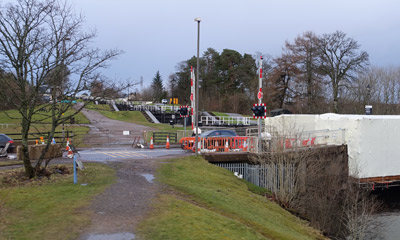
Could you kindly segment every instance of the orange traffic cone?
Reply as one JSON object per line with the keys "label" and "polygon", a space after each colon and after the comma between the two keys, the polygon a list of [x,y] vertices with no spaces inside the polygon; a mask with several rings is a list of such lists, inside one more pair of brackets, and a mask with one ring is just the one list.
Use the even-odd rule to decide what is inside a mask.
{"label": "orange traffic cone", "polygon": [[169,135],[168,137],[167,135],[166,145],[166,149],[170,149]]}
{"label": "orange traffic cone", "polygon": [[153,138],[152,136],[151,138],[150,145],[150,149],[154,149]]}
{"label": "orange traffic cone", "polygon": [[36,144],[37,146],[38,144],[38,140],[37,138],[35,142]]}
{"label": "orange traffic cone", "polygon": [[248,139],[244,140],[243,145],[243,151],[246,152],[247,152],[247,147],[248,149],[247,144],[247,140]]}
{"label": "orange traffic cone", "polygon": [[229,148],[228,141],[226,141],[225,145],[224,152],[229,152]]}
{"label": "orange traffic cone", "polygon": [[45,144],[44,139],[42,136],[40,138],[41,144]]}

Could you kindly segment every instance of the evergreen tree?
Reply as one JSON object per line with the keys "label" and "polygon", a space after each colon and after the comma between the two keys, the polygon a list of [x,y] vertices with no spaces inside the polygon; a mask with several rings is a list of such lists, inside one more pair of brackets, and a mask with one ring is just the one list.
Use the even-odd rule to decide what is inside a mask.
{"label": "evergreen tree", "polygon": [[161,102],[161,98],[162,99],[166,97],[166,93],[164,89],[163,82],[160,74],[158,70],[152,82],[151,87],[153,91],[153,100],[159,102]]}

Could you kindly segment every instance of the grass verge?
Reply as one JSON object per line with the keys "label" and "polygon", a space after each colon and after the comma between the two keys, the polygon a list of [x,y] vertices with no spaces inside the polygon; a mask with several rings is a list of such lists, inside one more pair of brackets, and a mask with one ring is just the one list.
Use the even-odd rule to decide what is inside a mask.
{"label": "grass verge", "polygon": [[[20,113],[16,110],[8,110],[4,111],[0,111],[0,123],[13,124],[17,124],[18,126],[21,122],[21,117]],[[47,123],[47,124],[51,123],[50,113],[45,112],[41,112],[34,115],[33,116],[32,121],[35,122],[39,121],[42,123]],[[75,123],[80,124],[88,124],[91,122],[80,112],[74,117],[75,119]],[[65,114],[65,116],[73,115],[76,111],[73,109],[69,109]]]}
{"label": "grass verge", "polygon": [[219,112],[212,112],[215,116],[222,117],[229,117],[229,115],[225,113]]}
{"label": "grass verge", "polygon": [[0,239],[76,239],[82,229],[90,223],[90,212],[85,209],[95,195],[101,193],[104,189],[115,181],[115,174],[114,170],[104,165],[98,164],[85,164],[85,170],[79,172],[78,177],[79,183],[87,183],[87,186],[75,185],[73,183],[72,175],[52,175],[50,180],[35,182],[22,186],[7,187],[0,185]]}
{"label": "grass verge", "polygon": [[244,182],[238,179],[229,171],[209,164],[200,157],[189,157],[181,159],[174,159],[171,163],[162,165],[158,171],[157,177],[159,181],[172,187],[176,193],[165,194],[160,196],[153,205],[153,212],[141,223],[138,234],[147,239],[231,239],[325,239],[318,231],[308,226],[307,222],[301,220],[262,196],[252,193]]}
{"label": "grass verge", "polygon": [[13,160],[9,160],[4,158],[5,159],[1,158],[3,159],[0,159],[0,166],[6,166],[19,165],[23,163],[22,161]]}

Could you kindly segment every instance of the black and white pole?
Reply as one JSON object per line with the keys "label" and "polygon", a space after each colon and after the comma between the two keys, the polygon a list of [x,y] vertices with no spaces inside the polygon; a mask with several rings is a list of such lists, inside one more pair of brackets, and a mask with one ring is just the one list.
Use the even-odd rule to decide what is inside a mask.
{"label": "black and white pole", "polygon": [[[258,104],[261,104],[262,102],[263,93],[262,92],[262,68],[263,58],[264,57],[260,56],[259,67],[259,91],[257,95],[258,100]],[[262,146],[261,141],[261,128],[262,124],[261,119],[263,118],[258,118],[258,153],[262,152],[261,151]]]}

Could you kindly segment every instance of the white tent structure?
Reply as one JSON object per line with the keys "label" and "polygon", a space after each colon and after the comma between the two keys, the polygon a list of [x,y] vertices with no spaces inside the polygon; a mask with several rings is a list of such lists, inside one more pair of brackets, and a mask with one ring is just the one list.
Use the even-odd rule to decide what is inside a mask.
{"label": "white tent structure", "polygon": [[400,116],[386,115],[342,115],[329,113],[318,115],[282,115],[265,119],[266,131],[273,129],[277,134],[286,134],[301,133],[314,134],[319,137],[315,138],[315,145],[324,144],[348,144],[349,168],[350,175],[359,178],[372,178],[394,176],[398,176],[400,181]]}

